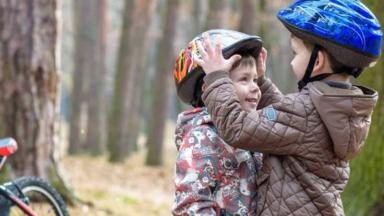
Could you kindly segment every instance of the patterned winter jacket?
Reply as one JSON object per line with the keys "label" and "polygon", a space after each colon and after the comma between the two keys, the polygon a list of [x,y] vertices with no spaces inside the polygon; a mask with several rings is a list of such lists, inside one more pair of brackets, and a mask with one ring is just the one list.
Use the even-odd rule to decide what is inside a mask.
{"label": "patterned winter jacket", "polygon": [[299,216],[340,216],[344,215],[341,195],[348,181],[350,169],[348,161],[356,157],[363,147],[370,125],[372,112],[377,100],[377,92],[362,86],[352,86],[346,89],[337,87],[335,83],[325,82],[315,82],[307,84],[300,92],[283,96],[269,80],[263,78],[258,81],[262,94],[257,111],[247,113],[242,110],[232,83],[226,71],[218,71],[208,74],[205,78],[206,89],[202,97],[215,124],[221,137],[232,146],[263,153],[263,166],[257,174],[258,195],[257,202],[257,214],[265,216],[275,215],[280,216],[294,215]]}
{"label": "patterned winter jacket", "polygon": [[175,191],[175,200],[173,206],[173,215],[256,215],[256,196],[257,192],[255,176],[257,168],[261,167],[261,154],[237,149],[225,144],[218,135],[205,108],[197,108],[181,113],[178,118],[176,130],[176,144],[178,151],[176,162]]}

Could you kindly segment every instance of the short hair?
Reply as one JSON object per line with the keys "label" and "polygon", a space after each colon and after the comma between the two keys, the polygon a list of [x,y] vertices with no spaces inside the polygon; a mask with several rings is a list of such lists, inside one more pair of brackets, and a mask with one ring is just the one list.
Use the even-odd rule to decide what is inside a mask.
{"label": "short hair", "polygon": [[363,70],[362,68],[356,68],[348,66],[345,65],[337,60],[336,59],[331,53],[326,50],[327,49],[321,48],[327,53],[329,58],[330,66],[333,72],[336,73],[350,75],[354,76],[355,78],[359,76]]}
{"label": "short hair", "polygon": [[231,68],[230,71],[232,71],[240,67],[255,67],[257,66],[256,59],[255,60],[254,56],[250,55],[244,55],[246,56],[242,56],[242,58],[234,63]]}
{"label": "short hair", "polygon": [[[362,69],[358,68],[350,67],[345,65],[337,60],[328,50],[323,47],[318,45],[319,46],[321,51],[324,51],[327,55],[329,60],[330,66],[333,72],[335,73],[349,75],[356,77],[361,74]],[[307,49],[312,50],[314,46],[314,44],[308,43],[309,42],[303,40],[304,45]],[[298,36],[293,36],[296,37]]]}

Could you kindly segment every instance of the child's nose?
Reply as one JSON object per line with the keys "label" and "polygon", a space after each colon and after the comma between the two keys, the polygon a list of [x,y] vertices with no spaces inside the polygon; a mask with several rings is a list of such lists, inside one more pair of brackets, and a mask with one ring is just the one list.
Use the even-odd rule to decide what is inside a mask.
{"label": "child's nose", "polygon": [[256,92],[256,93],[260,91],[260,90],[257,84],[253,82],[252,83],[250,87],[251,91],[252,92]]}

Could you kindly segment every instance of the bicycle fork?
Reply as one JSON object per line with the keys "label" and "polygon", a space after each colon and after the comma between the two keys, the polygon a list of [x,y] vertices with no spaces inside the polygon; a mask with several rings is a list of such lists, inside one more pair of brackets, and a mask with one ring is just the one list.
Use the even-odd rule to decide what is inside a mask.
{"label": "bicycle fork", "polygon": [[[6,183],[8,184],[0,185],[0,195],[1,195],[5,198],[12,201],[13,204],[18,206],[23,212],[29,216],[38,216],[29,206],[18,197],[9,189],[5,186],[13,185],[12,186],[16,187],[18,191],[22,194],[17,185],[15,185],[11,183]],[[0,215],[2,214],[0,211]]]}

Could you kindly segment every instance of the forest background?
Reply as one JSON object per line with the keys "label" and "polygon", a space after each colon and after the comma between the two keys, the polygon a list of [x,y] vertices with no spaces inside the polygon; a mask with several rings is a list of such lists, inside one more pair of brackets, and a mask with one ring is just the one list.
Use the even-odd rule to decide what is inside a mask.
{"label": "forest background", "polygon": [[[49,179],[67,199],[72,215],[169,215],[173,199],[173,176],[176,153],[173,136],[177,114],[189,107],[177,99],[172,76],[172,68],[179,50],[198,34],[208,29],[227,28],[261,36],[268,51],[267,76],[271,78],[284,93],[296,92],[296,84],[289,65],[292,56],[289,40],[290,35],[275,17],[276,11],[294,1],[289,0],[39,0],[21,1],[2,1],[0,5],[0,88],[0,136],[12,136],[19,142],[19,149],[6,168],[0,172],[1,179],[5,180],[25,175],[36,175]],[[351,163],[351,177],[343,197],[346,214],[351,216],[370,215],[381,215],[384,210],[384,147],[382,143],[384,139],[384,105],[381,97],[375,110],[368,139],[360,156]],[[384,60],[353,82],[374,87],[380,95],[384,95]],[[376,15],[380,22],[384,23],[384,5],[381,0],[362,0]]]}

